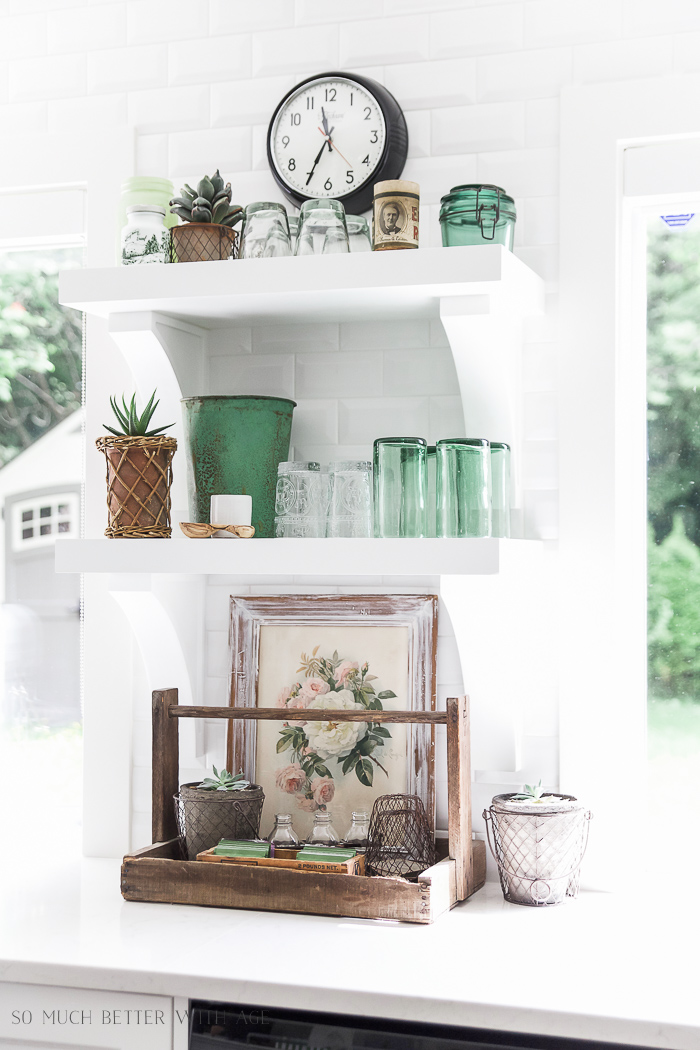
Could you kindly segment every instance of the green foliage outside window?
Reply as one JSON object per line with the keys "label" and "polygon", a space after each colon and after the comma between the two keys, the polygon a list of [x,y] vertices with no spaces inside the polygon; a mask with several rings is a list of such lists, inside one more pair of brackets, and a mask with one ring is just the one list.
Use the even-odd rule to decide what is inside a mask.
{"label": "green foliage outside window", "polygon": [[649,235],[647,339],[648,386],[648,514],[650,525],[648,556],[649,582],[648,632],[650,692],[656,696],[675,696],[700,701],[700,233],[692,225],[680,231],[665,230],[660,224]]}
{"label": "green foliage outside window", "polygon": [[0,468],[53,426],[80,406],[82,375],[82,323],[80,313],[58,306],[58,270],[60,266],[79,264],[80,249],[57,249],[46,252],[30,251],[0,253]]}

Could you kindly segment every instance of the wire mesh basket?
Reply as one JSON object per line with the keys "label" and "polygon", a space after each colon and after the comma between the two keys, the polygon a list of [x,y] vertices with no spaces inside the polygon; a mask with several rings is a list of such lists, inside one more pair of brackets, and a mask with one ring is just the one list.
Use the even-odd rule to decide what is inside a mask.
{"label": "wire mesh basket", "polygon": [[198,853],[217,845],[221,839],[258,839],[260,822],[264,801],[263,789],[258,785],[239,791],[201,790],[196,783],[180,786],[180,793],[173,796],[180,838],[184,845],[184,852],[189,860],[195,860]]}
{"label": "wire mesh basket", "polygon": [[510,793],[493,797],[491,807],[483,812],[490,849],[497,863],[503,895],[507,902],[527,906],[542,906],[558,904],[578,895],[580,866],[586,849],[591,815],[573,796],[557,796],[557,802],[541,804],[515,804]]}
{"label": "wire mesh basket", "polygon": [[192,222],[170,228],[170,263],[184,262],[217,261],[235,259],[237,255],[238,232],[229,227],[213,223],[196,223]]}
{"label": "wire mesh basket", "polygon": [[371,814],[365,860],[366,872],[371,875],[384,876],[400,876],[410,881],[415,881],[421,873],[435,862],[435,852],[434,837],[421,800],[418,796],[405,794],[382,795],[375,800]]}

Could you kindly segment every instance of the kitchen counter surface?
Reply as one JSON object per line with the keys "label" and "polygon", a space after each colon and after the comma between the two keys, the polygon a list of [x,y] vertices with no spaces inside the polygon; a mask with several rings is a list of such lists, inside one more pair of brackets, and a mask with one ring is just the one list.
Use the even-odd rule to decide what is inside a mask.
{"label": "kitchen counter surface", "polygon": [[0,977],[2,981],[213,999],[265,1006],[301,1008],[612,1041],[649,1047],[695,1050],[700,1046],[700,1001],[697,964],[700,906],[679,887],[668,893],[655,885],[649,898],[583,892],[578,901],[558,908],[532,909],[504,904],[498,885],[492,883],[431,926],[181,906],[124,902],[119,894],[119,861],[81,860],[50,868],[34,855],[30,867],[4,861],[0,881]]}

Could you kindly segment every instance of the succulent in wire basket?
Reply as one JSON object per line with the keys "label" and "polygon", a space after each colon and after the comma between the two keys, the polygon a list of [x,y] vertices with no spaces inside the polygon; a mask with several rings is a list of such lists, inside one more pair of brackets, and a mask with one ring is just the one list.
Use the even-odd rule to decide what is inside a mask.
{"label": "succulent in wire basket", "polygon": [[244,779],[242,772],[233,775],[224,769],[219,771],[213,766],[213,772],[214,776],[205,778],[198,786],[200,790],[220,790],[229,791],[244,790],[250,786],[250,782]]}
{"label": "succulent in wire basket", "polygon": [[186,222],[205,223],[234,227],[243,217],[243,206],[231,203],[232,191],[230,183],[225,183],[217,168],[215,175],[202,177],[195,189],[185,183],[180,196],[174,198],[170,201],[171,211]]}
{"label": "succulent in wire basket", "polygon": [[157,436],[175,424],[171,424],[161,427],[152,429],[148,429],[151,420],[160,401],[154,401],[156,394],[155,389],[148,403],[142,413],[138,414],[136,407],[135,394],[128,405],[123,394],[122,399],[122,408],[118,404],[116,398],[110,396],[110,403],[120,427],[119,431],[103,423],[104,428],[116,436],[145,437]]}

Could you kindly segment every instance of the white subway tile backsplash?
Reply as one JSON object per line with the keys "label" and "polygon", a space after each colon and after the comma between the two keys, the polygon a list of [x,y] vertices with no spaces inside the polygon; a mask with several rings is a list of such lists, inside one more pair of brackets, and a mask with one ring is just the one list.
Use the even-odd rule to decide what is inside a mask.
{"label": "white subway tile backsplash", "polygon": [[533,50],[506,54],[493,54],[479,58],[477,62],[477,97],[479,101],[492,102],[554,96],[558,96],[562,86],[572,81],[573,49],[564,47]]}
{"label": "white subway tile backsplash", "polygon": [[384,371],[383,394],[388,397],[400,397],[420,395],[438,395],[457,387],[457,379],[452,352],[448,349],[432,348],[428,350],[403,350],[383,351]]}
{"label": "white subway tile backsplash", "polygon": [[472,60],[457,59],[392,65],[387,67],[385,85],[395,95],[404,110],[459,106],[474,102],[476,97],[476,63]]}
{"label": "white subway tile backsplash", "polygon": [[258,124],[267,125],[277,105],[294,83],[295,78],[291,74],[283,76],[261,77],[255,79],[212,84],[211,93],[211,121],[213,127]]}
{"label": "white subway tile backsplash", "polygon": [[671,32],[682,33],[700,30],[700,8],[695,0],[668,0],[661,4],[656,0],[623,0],[623,35],[627,37],[642,36],[652,36]]}
{"label": "white subway tile backsplash", "polygon": [[62,53],[97,50],[126,45],[126,3],[107,3],[94,6],[89,4],[47,13],[48,53]]}
{"label": "white subway tile backsplash", "polygon": [[431,113],[427,110],[406,111],[405,116],[408,133],[408,158],[429,156],[431,152]]}
{"label": "white subway tile backsplash", "polygon": [[57,55],[9,61],[8,98],[10,102],[30,102],[84,95],[86,90],[86,56],[82,55]]}
{"label": "white subway tile backsplash", "polygon": [[478,180],[488,183],[494,183],[505,188],[511,196],[526,197],[546,197],[558,193],[559,165],[558,151],[553,148],[542,148],[479,154],[477,164]]}
{"label": "white subway tile backsplash", "polygon": [[433,347],[449,347],[449,341],[443,325],[440,320],[435,320],[430,322],[430,345]]}
{"label": "white subway tile backsplash", "polygon": [[[251,133],[248,127],[223,130],[205,130],[171,133],[169,137],[169,175],[174,176],[190,176],[192,172],[211,171],[219,168],[223,174],[229,176],[233,172],[245,172],[250,170],[251,144]],[[237,182],[237,197],[240,193],[240,186]]]}
{"label": "white subway tile backsplash", "polygon": [[276,355],[258,356],[253,354],[227,357],[214,357],[210,359],[210,385],[212,389],[221,394],[267,395],[294,398],[294,359],[292,355]]}
{"label": "white subway tile backsplash", "polygon": [[286,29],[258,32],[253,35],[252,68],[254,76],[270,76],[285,72],[307,76],[317,71],[336,68],[338,61],[338,25],[321,25],[307,28],[295,29],[293,36]]}
{"label": "white subway tile backsplash", "polygon": [[306,461],[318,462],[322,465],[337,461],[361,460],[372,462],[372,444],[369,440],[365,443],[356,445],[324,444],[310,444],[300,443],[294,446],[294,454],[296,459]]}
{"label": "white subway tile backsplash", "polygon": [[559,0],[530,0],[524,5],[525,19],[525,48],[542,48],[607,40],[620,37],[622,28],[622,0],[586,0],[585,5],[563,3]]}
{"label": "white subway tile backsplash", "polygon": [[413,16],[375,19],[368,28],[360,23],[343,23],[340,27],[340,66],[417,62],[429,58],[429,20],[426,14]]}
{"label": "white subway tile backsplash", "polygon": [[228,628],[220,630],[209,630],[206,635],[206,652],[205,663],[206,667],[205,674],[211,678],[228,680],[230,676],[230,661],[228,643]]}
{"label": "white subway tile backsplash", "polygon": [[296,354],[296,376],[295,389],[298,396],[304,398],[324,398],[378,396],[382,391],[382,356],[371,351],[367,352],[357,351],[352,353],[308,354]]}
{"label": "white subway tile backsplash", "polygon": [[341,399],[338,404],[339,412],[339,442],[345,444],[371,443],[376,437],[398,435],[408,435],[425,436],[429,425],[429,398],[359,398],[357,399]]}
{"label": "white subway tile backsplash", "polygon": [[135,146],[135,175],[159,176],[168,171],[168,138],[166,134],[154,134],[152,135],[137,135]]}
{"label": "white subway tile backsplash", "polygon": [[[48,130],[50,134],[74,134],[78,131],[89,134],[127,125],[127,96],[123,93],[119,94],[88,96],[65,99],[50,100],[48,104]],[[165,167],[159,170],[166,171]]]}
{"label": "white subway tile backsplash", "polygon": [[678,72],[700,72],[700,32],[687,32],[677,35],[674,39],[674,69]]}
{"label": "white subway tile backsplash", "polygon": [[207,334],[207,349],[210,357],[221,356],[232,354],[251,353],[252,349],[252,329],[245,326],[237,326],[233,328],[211,329]]}
{"label": "white subway tile backsplash", "polygon": [[489,103],[434,111],[432,125],[432,155],[522,149],[525,144],[525,104],[521,102]]}
{"label": "white subway tile backsplash", "polygon": [[348,322],[340,325],[340,350],[372,350],[429,346],[430,332],[429,323],[406,321],[378,322]]}
{"label": "white subway tile backsplash", "polygon": [[557,146],[559,141],[559,97],[553,98],[531,99],[526,102],[526,147],[540,147]]}
{"label": "white subway tile backsplash", "polygon": [[292,325],[257,325],[252,331],[254,353],[300,352],[304,353],[333,351],[339,348],[339,326],[335,324],[296,324]]}
{"label": "white subway tile backsplash", "polygon": [[524,441],[521,455],[522,467],[522,481],[524,488],[531,490],[549,490],[558,488],[558,443],[554,441]]}
{"label": "white subway tile backsplash", "polygon": [[0,61],[35,56],[47,53],[47,32],[46,17],[41,14],[34,14],[24,13],[13,15],[1,15],[2,10],[0,7]]}
{"label": "white subway tile backsplash", "polygon": [[0,135],[11,137],[48,133],[48,102],[17,103],[12,105],[5,105],[7,94],[7,69],[0,64]]}
{"label": "white subway tile backsplash", "polygon": [[319,444],[333,446],[337,444],[338,436],[338,405],[335,399],[323,400],[319,399],[311,400],[304,400],[297,395],[297,404],[293,414],[291,442],[295,448],[304,445],[314,445]]}
{"label": "white subway tile backsplash", "polygon": [[[473,154],[462,154],[453,156],[441,156],[413,159],[407,162],[403,177],[418,182],[420,186],[422,216],[426,205],[438,205],[442,196],[453,186],[477,180],[477,156]],[[421,238],[425,232],[424,223],[422,219]]]}
{"label": "white subway tile backsplash", "polygon": [[559,197],[542,197],[538,196],[528,198],[526,205],[524,228],[524,243],[528,245],[549,244],[554,244],[558,242],[559,228]]}
{"label": "white subway tile backsplash", "polygon": [[208,4],[204,3],[193,4],[191,0],[167,0],[167,5],[161,0],[127,0],[127,43],[132,44],[150,43],[163,40],[190,39],[207,36],[209,31],[209,21]]}
{"label": "white subway tile backsplash", "polygon": [[209,86],[205,84],[182,87],[171,87],[129,92],[128,98],[129,124],[142,133],[155,133],[163,131],[181,131],[200,128],[209,124]]}
{"label": "white subway tile backsplash", "polygon": [[98,53],[87,55],[87,84],[89,93],[130,91],[163,86],[167,83],[167,47],[163,43],[145,46],[108,49]]}
{"label": "white subway tile backsplash", "polygon": [[322,4],[314,0],[294,0],[295,14],[295,24],[299,26],[330,22],[342,23],[351,20],[371,19],[381,14],[381,4],[374,0],[353,0],[353,4],[349,4],[344,0],[323,0]]}
{"label": "white subway tile backsplash", "polygon": [[548,391],[531,391],[525,393],[523,399],[523,436],[526,441],[556,441],[558,436],[557,413],[557,399],[554,392]]}
{"label": "white subway tile backsplash", "polygon": [[[425,436],[432,445],[442,438],[465,436],[465,424],[464,413],[460,396],[456,392],[454,395],[448,396],[431,397],[429,407],[429,429]],[[466,430],[470,430],[467,424]]]}
{"label": "white subway tile backsplash", "polygon": [[574,81],[583,83],[651,77],[670,72],[674,64],[674,38],[670,35],[647,38],[607,41],[574,47]]}
{"label": "white subway tile backsplash", "polygon": [[[294,22],[294,5],[292,0],[255,0],[255,3],[235,3],[230,0],[210,0],[211,36],[232,33],[238,33],[282,27],[291,27]],[[294,38],[290,32],[290,40]]]}
{"label": "white subway tile backsplash", "polygon": [[[246,35],[234,35],[182,40],[169,43],[169,83],[177,85],[233,80],[251,76],[251,38]],[[229,90],[234,94],[236,89],[231,86]]]}
{"label": "white subway tile backsplash", "polygon": [[495,7],[469,7],[461,11],[450,11],[432,14],[430,21],[431,45],[431,57],[436,59],[460,57],[498,52],[513,52],[523,47],[523,3],[511,3]]}
{"label": "white subway tile backsplash", "polygon": [[558,244],[553,244],[537,246],[525,246],[514,249],[514,253],[519,258],[545,281],[546,290],[549,291],[557,287],[558,281]]}

